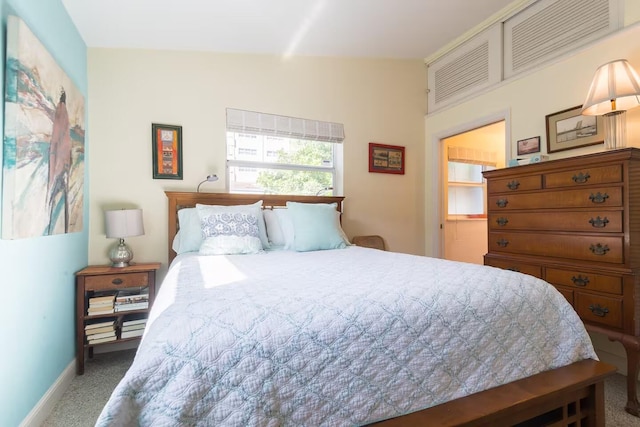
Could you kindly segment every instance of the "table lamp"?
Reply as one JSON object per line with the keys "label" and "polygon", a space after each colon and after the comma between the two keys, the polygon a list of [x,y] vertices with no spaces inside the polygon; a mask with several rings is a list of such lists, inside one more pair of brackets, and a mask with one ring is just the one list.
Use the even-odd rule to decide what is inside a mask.
{"label": "table lamp", "polygon": [[120,239],[117,243],[113,245],[109,252],[109,257],[112,263],[112,267],[116,267],[120,268],[128,266],[133,257],[133,252],[128,245],[125,244],[124,237],[130,237],[144,235],[144,229],[141,209],[121,209],[117,210],[109,210],[105,211],[105,221],[106,237]]}
{"label": "table lamp", "polygon": [[623,59],[619,59],[601,65],[596,71],[587,96],[582,108],[582,115],[604,115],[605,149],[612,149],[626,147],[626,111],[640,105],[640,78],[628,61]]}

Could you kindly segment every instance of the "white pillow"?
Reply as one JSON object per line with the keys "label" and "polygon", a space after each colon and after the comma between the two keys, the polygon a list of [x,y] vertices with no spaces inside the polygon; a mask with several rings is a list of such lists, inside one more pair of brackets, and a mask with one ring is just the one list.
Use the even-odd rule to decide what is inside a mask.
{"label": "white pillow", "polygon": [[259,218],[254,214],[250,212],[217,212],[209,210],[201,215],[202,230],[204,239],[199,250],[199,255],[213,255],[246,254],[257,253],[262,251],[262,244],[259,237]]}
{"label": "white pillow", "polygon": [[196,208],[183,208],[178,211],[178,216],[179,230],[174,238],[172,245],[173,250],[178,254],[190,252],[198,251],[202,242],[202,234],[200,220]]}
{"label": "white pillow", "polygon": [[266,226],[266,230],[268,239],[271,246],[276,246],[281,247],[285,246],[286,241],[283,232],[278,216],[275,211],[280,211],[284,209],[263,209],[263,214]]}
{"label": "white pillow", "polygon": [[230,206],[218,205],[210,205],[196,204],[196,209],[201,222],[203,215],[211,213],[222,213],[245,212],[252,213],[258,219],[259,237],[263,248],[268,248],[270,247],[266,232],[266,227],[262,210],[262,200],[261,200],[253,204],[245,205],[234,205]]}
{"label": "white pillow", "polygon": [[280,209],[275,209],[274,212],[277,218],[283,235],[284,245],[285,250],[294,250],[294,228],[292,220],[287,209],[282,208]]}

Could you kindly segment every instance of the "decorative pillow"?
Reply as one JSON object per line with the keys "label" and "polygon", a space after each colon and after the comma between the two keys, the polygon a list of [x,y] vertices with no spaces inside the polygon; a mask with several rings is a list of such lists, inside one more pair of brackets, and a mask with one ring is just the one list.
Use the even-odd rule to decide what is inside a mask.
{"label": "decorative pillow", "polygon": [[336,209],[337,203],[325,204],[315,204],[291,202],[287,202],[288,213],[292,220],[294,232],[294,239],[293,248],[299,252],[318,250],[346,248],[347,244],[344,238],[339,222],[339,214]]}
{"label": "decorative pillow", "polygon": [[248,212],[208,212],[201,216],[202,231],[204,239],[199,250],[199,255],[251,254],[262,251],[262,243],[259,237],[258,217],[252,213]]}
{"label": "decorative pillow", "polygon": [[234,205],[230,206],[216,205],[210,205],[196,204],[196,208],[199,218],[199,232],[203,216],[212,213],[224,213],[247,212],[255,215],[258,220],[259,238],[262,243],[262,247],[266,249],[270,247],[267,236],[265,223],[262,210],[262,200],[261,200],[253,204],[247,205]]}
{"label": "decorative pillow", "polygon": [[285,209],[263,209],[263,214],[266,226],[266,230],[268,239],[271,246],[284,247],[286,242],[280,222],[277,215],[275,211],[281,211]]}
{"label": "decorative pillow", "polygon": [[178,211],[179,230],[174,239],[172,246],[173,250],[178,254],[198,251],[202,242],[202,235],[200,221],[196,208],[183,208]]}
{"label": "decorative pillow", "polygon": [[288,209],[282,208],[274,210],[283,235],[284,245],[284,250],[294,250],[294,226],[290,215]]}

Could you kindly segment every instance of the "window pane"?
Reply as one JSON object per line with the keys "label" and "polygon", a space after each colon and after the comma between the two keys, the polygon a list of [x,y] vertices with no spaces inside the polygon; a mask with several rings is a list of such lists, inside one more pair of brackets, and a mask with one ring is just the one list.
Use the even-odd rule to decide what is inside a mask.
{"label": "window pane", "polygon": [[268,163],[275,163],[333,168],[333,154],[334,144],[329,142],[312,141],[264,135],[259,135],[227,132],[227,160],[238,160]]}
{"label": "window pane", "polygon": [[448,211],[449,215],[459,215],[484,214],[484,202],[483,187],[467,187],[463,186],[459,187],[455,186],[449,186],[448,191]]}
{"label": "window pane", "polygon": [[482,170],[483,172],[483,166],[478,164],[473,164],[454,162],[448,162],[448,182],[467,182],[482,183],[483,181]]}
{"label": "window pane", "polygon": [[[280,194],[314,195],[326,188],[333,187],[333,175],[332,171],[312,171],[281,169],[257,168],[229,166],[229,183],[231,192],[238,192]],[[324,195],[331,194],[330,190],[320,193]]]}

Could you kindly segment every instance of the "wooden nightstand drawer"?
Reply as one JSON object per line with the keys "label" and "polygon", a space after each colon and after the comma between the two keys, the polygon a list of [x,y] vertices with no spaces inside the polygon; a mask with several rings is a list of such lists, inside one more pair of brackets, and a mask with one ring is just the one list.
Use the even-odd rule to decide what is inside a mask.
{"label": "wooden nightstand drawer", "polygon": [[581,185],[593,185],[622,182],[622,165],[613,165],[597,167],[587,167],[568,171],[553,173],[544,174],[544,180],[545,188],[550,188],[573,187]]}
{"label": "wooden nightstand drawer", "polygon": [[593,291],[604,292],[617,295],[622,295],[623,286],[622,285],[622,276],[611,276],[582,271],[547,268],[545,279],[549,282],[555,285],[561,285]]}
{"label": "wooden nightstand drawer", "polygon": [[143,272],[138,273],[114,274],[95,276],[87,276],[85,279],[85,291],[91,291],[119,288],[136,287],[145,287],[149,285],[148,274]]}
{"label": "wooden nightstand drawer", "polygon": [[596,323],[615,328],[622,329],[623,325],[623,302],[621,298],[616,298],[576,292],[575,297],[575,308],[579,316],[586,322]]}

